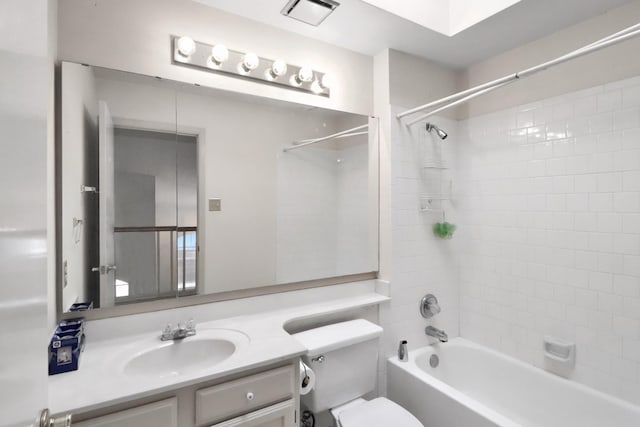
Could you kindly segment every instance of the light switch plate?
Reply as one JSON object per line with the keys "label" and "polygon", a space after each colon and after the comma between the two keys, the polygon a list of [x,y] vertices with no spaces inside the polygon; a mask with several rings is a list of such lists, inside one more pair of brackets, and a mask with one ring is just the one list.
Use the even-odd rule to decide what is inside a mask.
{"label": "light switch plate", "polygon": [[209,211],[221,211],[221,199],[209,199]]}

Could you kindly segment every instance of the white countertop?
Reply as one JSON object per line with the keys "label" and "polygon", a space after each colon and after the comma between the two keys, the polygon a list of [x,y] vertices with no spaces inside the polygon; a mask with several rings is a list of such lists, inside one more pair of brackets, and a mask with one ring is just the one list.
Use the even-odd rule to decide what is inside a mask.
{"label": "white countertop", "polygon": [[152,336],[158,336],[159,332],[133,335],[93,342],[89,336],[84,351],[81,356],[79,370],[49,377],[49,407],[52,413],[77,413],[117,404],[223,377],[254,368],[268,365],[298,357],[306,353],[306,348],[284,330],[284,325],[289,321],[330,314],[360,307],[376,305],[389,300],[386,296],[372,292],[282,309],[198,323],[197,329],[221,328],[239,331],[248,336],[249,343],[236,351],[231,357],[205,371],[171,377],[131,377],[121,373],[116,357],[126,347]]}

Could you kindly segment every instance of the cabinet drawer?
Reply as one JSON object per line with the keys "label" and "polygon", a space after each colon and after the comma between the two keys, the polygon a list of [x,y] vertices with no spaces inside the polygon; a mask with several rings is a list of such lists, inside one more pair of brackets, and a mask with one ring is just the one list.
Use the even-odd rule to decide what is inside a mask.
{"label": "cabinet drawer", "polygon": [[196,425],[211,424],[259,409],[291,398],[295,389],[295,373],[292,365],[253,375],[236,380],[196,391]]}
{"label": "cabinet drawer", "polygon": [[149,404],[144,405],[107,415],[76,423],[73,423],[73,427],[178,427],[177,413],[178,409],[177,399],[174,397],[168,399]]}
{"label": "cabinet drawer", "polygon": [[217,424],[210,426],[211,427],[294,427],[294,423],[295,401],[292,399],[245,415]]}

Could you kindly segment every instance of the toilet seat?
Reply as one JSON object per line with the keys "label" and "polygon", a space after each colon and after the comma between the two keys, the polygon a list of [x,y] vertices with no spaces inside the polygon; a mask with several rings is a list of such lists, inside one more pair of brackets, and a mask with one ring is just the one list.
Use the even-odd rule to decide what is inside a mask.
{"label": "toilet seat", "polygon": [[338,419],[341,427],[424,427],[421,422],[406,410],[397,404],[383,397],[382,397],[346,408],[338,414]]}

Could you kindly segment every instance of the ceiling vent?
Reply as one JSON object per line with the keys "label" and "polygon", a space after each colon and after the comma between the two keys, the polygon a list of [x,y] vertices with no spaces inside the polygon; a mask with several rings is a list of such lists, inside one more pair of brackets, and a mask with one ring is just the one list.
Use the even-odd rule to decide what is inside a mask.
{"label": "ceiling vent", "polygon": [[305,23],[315,26],[317,26],[321,23],[340,5],[338,2],[331,0],[290,0],[282,10],[281,13],[284,15]]}

